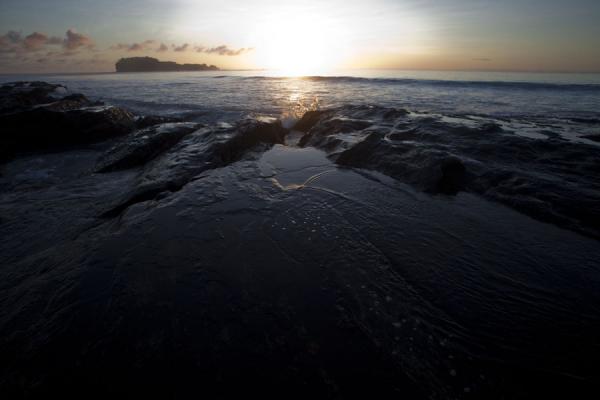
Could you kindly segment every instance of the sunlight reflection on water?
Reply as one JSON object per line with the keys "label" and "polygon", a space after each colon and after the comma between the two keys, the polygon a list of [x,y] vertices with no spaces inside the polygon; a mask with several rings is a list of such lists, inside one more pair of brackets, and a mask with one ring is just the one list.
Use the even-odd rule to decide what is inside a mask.
{"label": "sunlight reflection on water", "polygon": [[166,115],[181,115],[191,119],[230,121],[249,113],[294,119],[308,110],[333,107],[348,104],[364,104],[403,108],[411,110],[452,114],[474,114],[506,117],[547,115],[597,117],[600,106],[600,76],[591,74],[529,74],[408,71],[375,71],[371,70],[353,74],[362,78],[350,78],[351,71],[341,72],[334,77],[290,78],[270,76],[268,71],[229,71],[178,73],[125,73],[74,75],[0,76],[0,82],[34,79],[66,84],[72,92],[82,92],[91,97],[129,108],[136,112]]}

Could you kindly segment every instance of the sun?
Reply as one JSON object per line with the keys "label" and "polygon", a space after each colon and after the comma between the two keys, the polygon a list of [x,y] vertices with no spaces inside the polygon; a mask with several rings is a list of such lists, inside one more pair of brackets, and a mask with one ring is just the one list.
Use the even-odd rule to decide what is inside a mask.
{"label": "sun", "polygon": [[258,43],[256,47],[256,61],[259,66],[271,70],[276,74],[283,76],[304,76],[325,74],[337,68],[343,60],[348,43],[343,40],[343,30],[337,27],[337,19],[311,13],[307,11],[287,10],[272,14],[258,29]]}

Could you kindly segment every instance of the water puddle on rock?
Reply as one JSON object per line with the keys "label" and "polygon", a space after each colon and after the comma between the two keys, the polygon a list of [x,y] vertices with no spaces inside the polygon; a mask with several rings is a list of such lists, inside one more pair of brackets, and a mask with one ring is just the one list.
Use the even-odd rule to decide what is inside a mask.
{"label": "water puddle on rock", "polygon": [[303,188],[313,182],[317,181],[323,175],[336,171],[337,167],[328,159],[323,151],[313,148],[300,148],[281,145],[275,145],[273,148],[263,154],[258,163],[259,168],[263,177],[271,179],[275,186],[283,190],[290,190]]}

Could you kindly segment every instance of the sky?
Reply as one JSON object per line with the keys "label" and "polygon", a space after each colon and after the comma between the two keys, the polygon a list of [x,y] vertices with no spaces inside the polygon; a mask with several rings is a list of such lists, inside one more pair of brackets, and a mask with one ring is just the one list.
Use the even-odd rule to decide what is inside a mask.
{"label": "sky", "polygon": [[600,0],[594,0],[368,0],[222,0],[216,1],[168,0],[0,0],[0,73],[23,72],[95,72],[114,71],[114,64],[121,57],[146,56],[177,62],[214,64],[223,69],[272,69],[301,73],[317,73],[335,69],[360,68],[387,68],[441,70],[541,71],[600,72]]}

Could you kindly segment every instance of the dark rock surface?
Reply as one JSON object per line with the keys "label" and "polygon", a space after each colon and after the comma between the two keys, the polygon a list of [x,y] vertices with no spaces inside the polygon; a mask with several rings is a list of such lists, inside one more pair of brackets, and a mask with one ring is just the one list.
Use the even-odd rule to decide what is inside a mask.
{"label": "dark rock surface", "polygon": [[[198,175],[205,171],[226,166],[240,160],[253,157],[274,144],[283,143],[286,132],[279,121],[265,122],[250,119],[241,121],[229,128],[209,127],[195,131],[148,165],[141,171],[136,183],[131,190],[127,191],[122,199],[103,214],[104,217],[115,217],[134,204],[168,196],[180,190]],[[167,149],[153,141],[152,151],[163,151]],[[144,147],[144,152],[150,151]]]}
{"label": "dark rock surface", "polygon": [[185,122],[181,119],[176,117],[172,117],[149,115],[145,115],[143,116],[138,116],[136,119],[136,128],[141,129],[147,128],[156,125],[170,123]]}
{"label": "dark rock surface", "polygon": [[[517,135],[501,124],[375,107],[352,106],[308,113],[294,128],[306,131],[299,146],[277,119],[245,118],[234,124],[199,125],[154,117],[128,118],[131,132],[91,146],[61,146],[50,152],[23,153],[2,165],[0,183],[0,394],[7,398],[186,398],[204,396],[211,398],[374,398],[445,399],[596,398],[599,393],[600,275],[597,218],[599,165],[596,146],[553,139],[535,140]],[[28,113],[37,105],[59,115],[99,108],[80,95],[50,99],[40,92],[37,103],[23,95],[12,103],[11,114]]]}
{"label": "dark rock surface", "polygon": [[595,142],[600,142],[600,134],[595,134],[597,135],[588,135],[582,136],[583,138],[594,141]]}
{"label": "dark rock surface", "polygon": [[571,118],[571,121],[586,124],[595,125],[600,124],[600,119],[594,118]]}
{"label": "dark rock surface", "polygon": [[[17,82],[0,86],[0,126],[2,126],[2,150],[0,150],[0,160],[6,160],[20,153],[55,151],[71,146],[79,146],[125,135],[137,129],[143,129],[171,123],[181,122],[180,118],[148,115],[136,117],[130,112],[119,107],[107,106],[100,102],[90,100],[82,94],[68,94],[66,87],[42,82]],[[149,134],[158,143],[150,143],[146,157],[151,157],[152,147],[169,146],[170,141],[177,138],[178,134],[161,136]],[[142,133],[135,138],[136,142],[147,133]],[[186,131],[183,125],[179,133]],[[132,153],[129,157],[136,157]]]}
{"label": "dark rock surface", "polygon": [[99,160],[96,172],[108,172],[117,170],[130,168],[142,165],[166,151],[175,145],[186,136],[198,129],[200,125],[193,123],[164,123],[140,130],[124,139],[103,156]]}
{"label": "dark rock surface", "polygon": [[28,83],[7,84],[0,88],[0,101],[2,108],[0,115],[0,125],[2,129],[2,149],[0,153],[0,160],[5,160],[20,152],[44,151],[60,149],[66,146],[74,146],[96,142],[123,135],[132,131],[135,127],[134,118],[130,112],[117,107],[107,106],[91,101],[81,94],[64,95],[62,86],[36,82]]}
{"label": "dark rock surface", "polygon": [[380,171],[412,184],[427,192],[433,193],[454,194],[464,189],[467,179],[467,171],[461,159],[450,153],[438,150],[416,151],[410,146],[403,148],[396,146],[392,148],[386,140],[384,136],[377,133],[370,133],[365,139],[339,155],[335,161],[340,165],[369,168]]}
{"label": "dark rock surface", "polygon": [[6,157],[19,152],[43,151],[52,150],[67,146],[72,146],[91,143],[126,134],[132,131],[134,127],[133,115],[127,111],[116,107],[99,106],[56,111],[49,107],[40,106],[29,110],[0,116],[0,124],[3,128],[4,146],[2,157]]}
{"label": "dark rock surface", "polygon": [[461,190],[476,193],[514,208],[537,219],[600,238],[600,159],[597,148],[584,144],[567,142],[552,137],[546,140],[530,139],[518,136],[496,124],[482,123],[474,125],[463,125],[446,122],[438,116],[423,114],[410,114],[403,110],[393,110],[375,107],[350,107],[311,113],[297,123],[295,129],[304,128],[307,134],[299,141],[301,146],[314,146],[324,149],[340,165],[376,170],[431,193],[454,194]]}
{"label": "dark rock surface", "polygon": [[50,103],[55,101],[59,98],[60,94],[66,92],[66,88],[62,85],[48,84],[50,83],[35,81],[37,82],[17,82],[5,84],[0,87],[0,114],[4,114],[24,110],[36,105]]}

